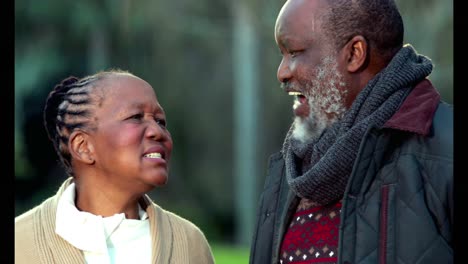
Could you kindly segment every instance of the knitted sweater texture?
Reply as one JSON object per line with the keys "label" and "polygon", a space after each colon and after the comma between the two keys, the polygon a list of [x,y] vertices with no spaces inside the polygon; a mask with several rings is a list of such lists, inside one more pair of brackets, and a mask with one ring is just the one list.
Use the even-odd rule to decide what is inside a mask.
{"label": "knitted sweater texture", "polygon": [[[15,218],[15,263],[22,264],[49,263],[86,263],[83,253],[55,233],[55,219],[58,201],[65,188],[72,182],[72,178],[68,178],[60,187],[56,195],[49,198],[39,205]],[[191,222],[175,214],[164,210],[152,201],[146,194],[140,201],[146,209],[149,218],[152,241],[152,263],[183,263],[210,264],[215,262],[209,245],[202,231]]]}

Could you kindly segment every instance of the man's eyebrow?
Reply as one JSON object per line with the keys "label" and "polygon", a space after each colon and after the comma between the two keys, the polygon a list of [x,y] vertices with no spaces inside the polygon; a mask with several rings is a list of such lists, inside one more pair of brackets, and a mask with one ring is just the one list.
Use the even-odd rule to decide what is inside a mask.
{"label": "man's eyebrow", "polygon": [[290,37],[284,37],[280,39],[279,44],[285,47],[289,47],[291,42],[291,41]]}

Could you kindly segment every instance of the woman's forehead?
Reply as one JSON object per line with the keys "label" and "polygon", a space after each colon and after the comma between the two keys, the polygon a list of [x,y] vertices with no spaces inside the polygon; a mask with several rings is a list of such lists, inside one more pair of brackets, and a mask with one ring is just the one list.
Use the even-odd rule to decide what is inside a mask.
{"label": "woman's forehead", "polygon": [[[131,94],[135,96],[142,95],[151,96],[155,96],[155,92],[151,86],[145,81],[137,77],[130,75],[117,75],[113,76],[110,76],[102,81],[101,85],[103,89],[102,89],[105,96],[125,96]],[[129,97],[124,99],[131,99],[131,95]]]}
{"label": "woman's forehead", "polygon": [[95,103],[99,108],[106,107],[110,107],[115,109],[120,108],[141,105],[151,105],[156,107],[160,107],[154,90],[147,82],[137,77],[129,75],[120,75],[118,76],[109,76],[99,82],[92,93],[92,96]]}

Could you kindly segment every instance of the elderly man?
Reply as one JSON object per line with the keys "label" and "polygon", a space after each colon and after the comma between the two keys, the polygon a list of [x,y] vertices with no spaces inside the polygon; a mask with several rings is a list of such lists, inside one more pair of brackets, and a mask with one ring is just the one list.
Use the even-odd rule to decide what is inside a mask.
{"label": "elderly man", "polygon": [[285,138],[282,150],[271,157],[264,190],[260,198],[256,225],[249,262],[257,264],[278,263],[453,263],[453,108],[440,100],[439,94],[428,79],[433,67],[430,59],[417,53],[410,44],[403,45],[403,22],[394,0],[287,0],[279,13],[275,28],[275,39],[283,57],[276,74],[285,92],[296,97],[293,106],[295,118]]}

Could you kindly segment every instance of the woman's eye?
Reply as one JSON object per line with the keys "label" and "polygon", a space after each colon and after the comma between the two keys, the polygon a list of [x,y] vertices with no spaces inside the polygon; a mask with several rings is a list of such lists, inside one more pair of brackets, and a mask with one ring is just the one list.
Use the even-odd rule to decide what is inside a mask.
{"label": "woman's eye", "polygon": [[166,126],[166,121],[163,119],[155,119],[156,123],[164,127]]}
{"label": "woman's eye", "polygon": [[292,58],[293,56],[293,58],[297,56],[299,53],[299,51],[291,51],[290,54]]}
{"label": "woman's eye", "polygon": [[139,114],[141,113],[133,115],[128,119],[135,119],[139,120],[143,118],[143,114]]}

